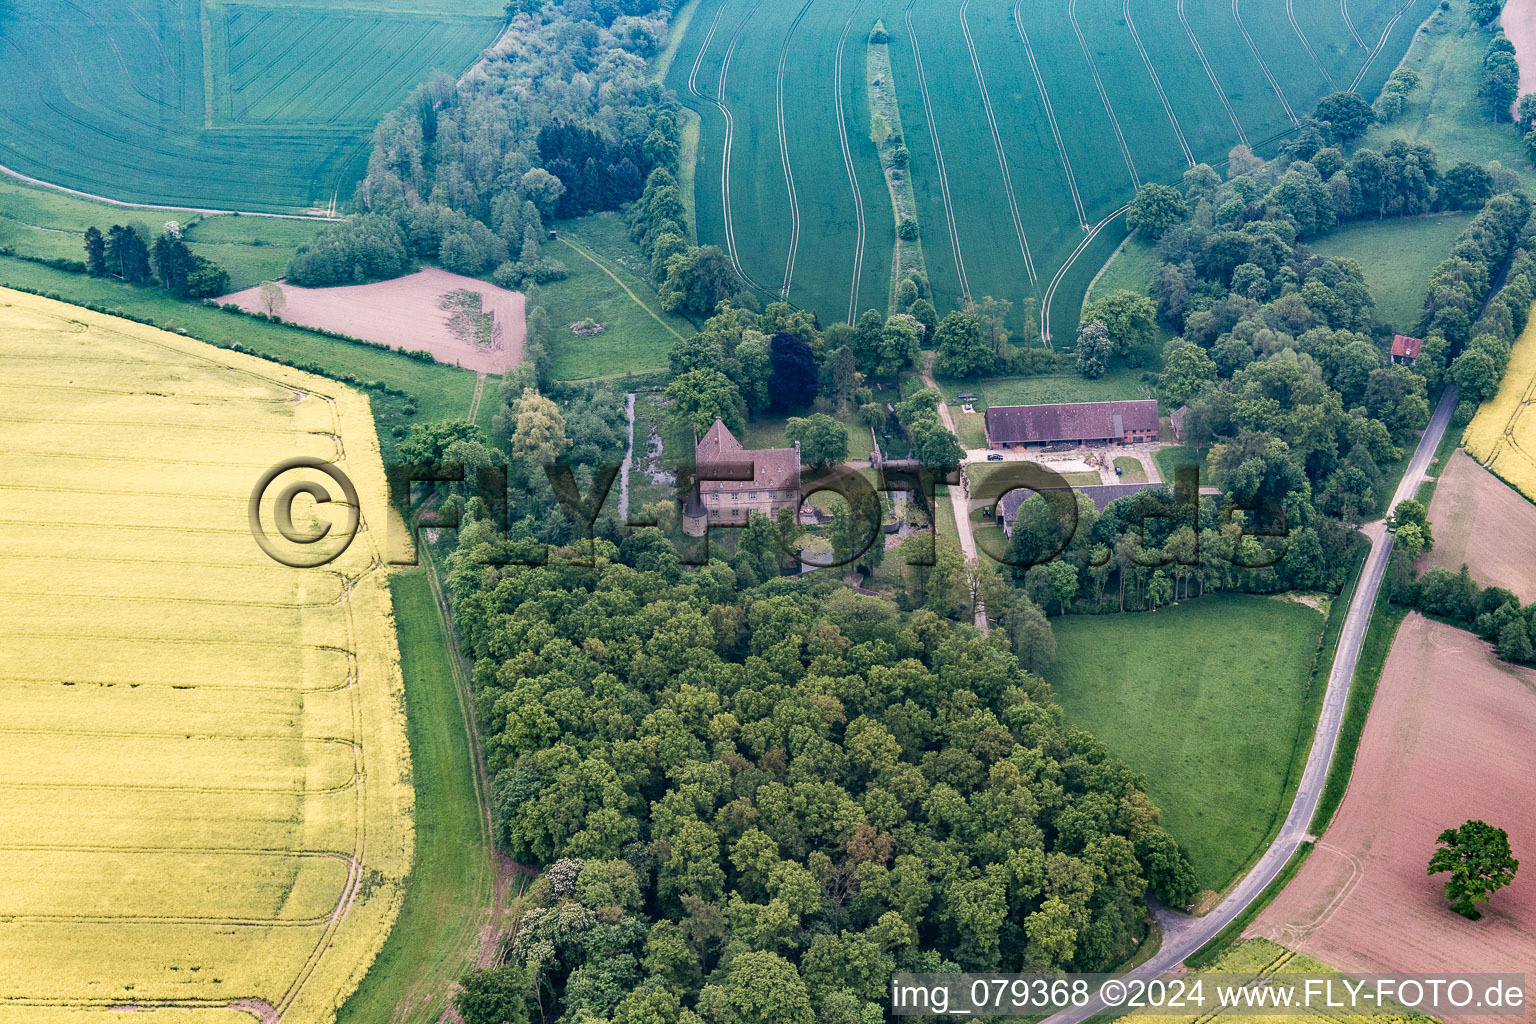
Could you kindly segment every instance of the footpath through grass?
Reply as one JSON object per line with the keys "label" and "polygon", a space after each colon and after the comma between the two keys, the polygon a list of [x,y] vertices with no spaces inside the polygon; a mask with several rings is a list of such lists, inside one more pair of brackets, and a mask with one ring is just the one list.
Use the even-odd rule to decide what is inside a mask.
{"label": "footpath through grass", "polygon": [[447,1005],[451,985],[473,964],[486,914],[494,899],[495,872],[473,777],[473,764],[459,691],[451,666],[452,652],[425,570],[395,574],[391,584],[406,695],[407,726],[415,791],[416,843],[414,863],[405,901],[393,930],[362,984],[338,1012],[337,1024],[373,1024],[380,1021],[435,1023]]}
{"label": "footpath through grass", "polygon": [[1056,618],[1054,624],[1059,662],[1047,675],[1069,721],[1101,738],[1118,757],[1146,775],[1149,795],[1162,810],[1164,824],[1189,853],[1203,888],[1220,891],[1253,858],[1285,811],[1291,767],[1299,739],[1309,737],[1310,678],[1325,622],[1319,611],[1291,600],[1239,595],[1211,594],[1148,613]]}
{"label": "footpath through grass", "polygon": [[[622,219],[611,212],[562,223],[558,227],[563,245],[553,245],[546,250],[566,264],[570,272],[566,279],[541,286],[542,301],[550,317],[553,339],[549,347],[553,377],[560,380],[579,380],[666,368],[671,347],[681,337],[690,337],[698,331],[686,318],[663,312],[637,247],[630,242]],[[588,318],[602,325],[601,333],[585,336],[574,333],[571,326]]]}

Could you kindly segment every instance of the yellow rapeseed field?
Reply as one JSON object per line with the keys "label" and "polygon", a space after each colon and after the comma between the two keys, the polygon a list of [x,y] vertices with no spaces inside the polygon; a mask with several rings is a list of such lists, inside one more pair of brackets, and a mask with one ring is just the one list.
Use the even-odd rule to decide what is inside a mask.
{"label": "yellow rapeseed field", "polygon": [[1469,453],[1491,471],[1518,489],[1530,499],[1536,500],[1536,417],[1530,414],[1531,402],[1536,399],[1536,316],[1516,342],[1499,393],[1481,407],[1464,434],[1463,444]]}
{"label": "yellow rapeseed field", "polygon": [[[398,913],[413,848],[412,792],[399,665],[383,557],[390,506],[367,399],[340,384],[176,335],[42,298],[0,289],[0,860],[0,1024],[88,1024],[131,1017],[136,1024],[328,1022],[373,961]],[[320,568],[289,568],[261,551],[247,524],[249,495],[266,469],[296,455],[331,461],[356,484],[362,527],[340,558]],[[276,541],[280,552],[304,554],[334,544],[352,506],[295,500],[291,530],[334,529],[318,546]],[[262,521],[272,533],[276,494],[298,478],[340,489],[318,471],[301,469],[280,477],[261,505]]]}

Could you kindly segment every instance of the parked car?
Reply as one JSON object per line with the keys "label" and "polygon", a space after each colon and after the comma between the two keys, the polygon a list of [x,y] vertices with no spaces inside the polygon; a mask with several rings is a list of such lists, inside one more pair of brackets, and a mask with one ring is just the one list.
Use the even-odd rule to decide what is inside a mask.
{"label": "parked car", "polygon": [[987,456],[987,462],[1000,462],[1004,461],[1004,456],[1000,453],[993,452]]}

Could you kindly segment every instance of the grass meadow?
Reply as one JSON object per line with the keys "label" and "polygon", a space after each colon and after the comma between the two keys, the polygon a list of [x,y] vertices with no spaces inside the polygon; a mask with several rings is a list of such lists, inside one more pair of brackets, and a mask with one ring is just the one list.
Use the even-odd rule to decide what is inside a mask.
{"label": "grass meadow", "polygon": [[[368,403],[359,393],[331,381],[151,328],[23,293],[0,291],[0,356],[6,364],[6,421],[0,463],[6,464],[9,556],[16,572],[0,602],[7,628],[0,642],[10,736],[0,759],[0,780],[10,794],[1,813],[17,843],[0,867],[0,989],[10,1020],[58,1020],[73,1009],[127,1003],[186,1005],[256,999],[292,1022],[324,1022],[375,956],[396,917],[411,867],[412,799],[399,663],[382,558],[391,510]],[[357,485],[364,530],[326,569],[291,569],[267,557],[252,538],[245,505],[263,469],[295,454],[335,460]],[[299,530],[314,530],[316,515],[300,506]],[[272,536],[271,502],[261,512]]]}
{"label": "grass meadow", "polygon": [[1471,214],[1439,214],[1431,216],[1351,223],[1311,243],[1313,250],[1324,256],[1352,258],[1360,263],[1376,306],[1377,319],[1400,333],[1412,333],[1417,326],[1432,273],[1470,220]]}
{"label": "grass meadow", "polygon": [[432,0],[333,0],[296,6],[235,2],[176,4],[131,0],[109,6],[75,5],[67,18],[49,0],[16,0],[0,22],[8,57],[0,66],[0,165],[70,188],[132,202],[286,213],[334,209],[361,176],[375,123],[435,70],[460,72],[496,37],[503,6],[483,0],[454,5]]}
{"label": "grass meadow", "polygon": [[[666,369],[670,348],[678,339],[692,336],[698,330],[686,318],[663,311],[638,248],[629,241],[623,220],[615,214],[600,214],[559,224],[560,242],[550,243],[545,252],[564,262],[571,272],[566,279],[541,286],[542,301],[550,316],[553,338],[551,349],[552,377],[561,380],[579,380]],[[573,324],[589,318],[601,323],[605,329],[596,335],[580,336],[570,331]]]}
{"label": "grass meadow", "polygon": [[1297,746],[1311,731],[1307,685],[1325,621],[1320,613],[1298,602],[1260,597],[1212,594],[1148,613],[1054,618],[1059,662],[1046,675],[1070,722],[1095,734],[1121,759],[1147,776],[1148,793],[1163,812],[1163,823],[1188,851],[1203,888],[1220,891],[1259,850],[1285,808],[1289,771]]}
{"label": "grass meadow", "polygon": [[[927,262],[941,312],[969,298],[1039,299],[1056,343],[1069,343],[1088,284],[1125,235],[1116,213],[1145,181],[1175,181],[1194,160],[1220,165],[1238,142],[1270,154],[1324,94],[1353,86],[1372,97],[1403,54],[1433,2],[1362,5],[1352,13],[1354,33],[1331,0],[1295,0],[1296,26],[1279,5],[1177,5],[1146,0],[1084,0],[1068,5],[1037,0],[952,0],[931,4],[885,0],[831,0],[816,4],[753,5],[741,0],[703,0],[690,19],[666,80],[703,120],[695,185],[700,239],[733,250],[764,296],[787,294],[831,322],[880,301],[871,262],[889,262],[890,211],[861,98],[864,43],[877,20],[886,27]],[[841,61],[844,89],[832,88]],[[863,247],[864,273],[852,274]]]}

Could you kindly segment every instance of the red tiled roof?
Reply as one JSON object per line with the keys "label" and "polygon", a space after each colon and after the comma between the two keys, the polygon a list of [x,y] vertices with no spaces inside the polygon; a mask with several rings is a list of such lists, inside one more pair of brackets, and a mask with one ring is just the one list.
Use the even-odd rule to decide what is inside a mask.
{"label": "red tiled roof", "polygon": [[718,418],[696,445],[695,463],[701,467],[716,463],[752,463],[754,475],[751,481],[700,481],[701,492],[710,493],[771,489],[798,488],[800,480],[799,450],[795,448],[752,450],[746,449]]}
{"label": "red tiled roof", "polygon": [[1139,400],[1027,406],[996,406],[988,408],[986,415],[987,434],[991,442],[1006,444],[1093,440],[1119,438],[1128,433],[1157,434],[1159,427],[1157,401]]}
{"label": "red tiled roof", "polygon": [[1424,341],[1420,339],[1399,334],[1394,337],[1391,352],[1392,356],[1396,358],[1404,357],[1416,360],[1419,356]]}

